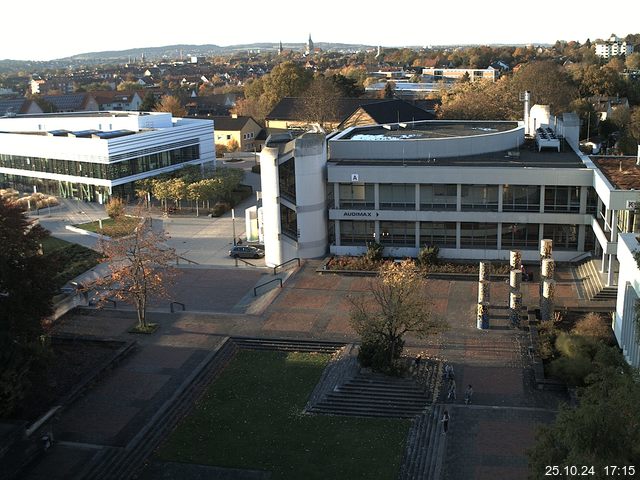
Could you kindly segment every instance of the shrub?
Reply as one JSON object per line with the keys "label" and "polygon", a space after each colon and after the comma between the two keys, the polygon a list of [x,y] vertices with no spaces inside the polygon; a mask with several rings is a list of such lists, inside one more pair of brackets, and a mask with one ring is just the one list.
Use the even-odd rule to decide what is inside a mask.
{"label": "shrub", "polygon": [[551,374],[569,385],[576,386],[583,386],[586,376],[590,374],[593,368],[592,361],[588,356],[578,356],[573,358],[565,357],[560,357],[552,361],[550,365],[550,370]]}
{"label": "shrub", "polygon": [[256,164],[258,165],[254,165],[251,167],[251,171],[254,173],[259,174],[261,173],[260,164]]}
{"label": "shrub", "polygon": [[540,358],[544,360],[553,359],[556,355],[555,345],[558,334],[560,333],[555,323],[551,321],[540,322],[538,329],[538,346]]}
{"label": "shrub", "polygon": [[364,338],[359,349],[358,359],[362,367],[371,368],[372,370],[390,374],[398,373],[400,367],[396,361],[400,358],[404,345],[404,340],[398,339],[395,346],[393,362],[390,365],[389,361],[391,349],[391,345],[376,337]]}
{"label": "shrub", "polygon": [[383,252],[384,248],[382,244],[375,242],[371,242],[367,244],[367,251],[364,256],[371,262],[380,262],[383,257]]}
{"label": "shrub", "polygon": [[125,210],[125,206],[123,200],[117,197],[111,197],[106,205],[106,212],[109,217],[113,219],[116,219],[124,216]]}
{"label": "shrub", "polygon": [[436,245],[429,245],[420,249],[417,259],[418,265],[423,266],[432,265],[438,263],[439,255],[439,247]]}
{"label": "shrub", "polygon": [[217,202],[213,207],[212,211],[212,215],[215,217],[219,217],[231,209],[231,207],[229,203],[223,202]]}
{"label": "shrub", "polygon": [[591,339],[603,341],[608,343],[611,339],[611,329],[606,320],[596,313],[590,312],[583,316],[576,324],[571,333],[575,335],[591,338]]}

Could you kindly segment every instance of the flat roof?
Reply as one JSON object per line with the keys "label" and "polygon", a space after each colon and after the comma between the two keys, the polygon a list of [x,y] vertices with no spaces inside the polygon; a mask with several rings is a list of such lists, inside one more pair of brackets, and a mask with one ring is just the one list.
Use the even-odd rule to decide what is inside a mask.
{"label": "flat roof", "polygon": [[590,158],[596,166],[605,176],[614,187],[619,190],[640,190],[640,166],[636,166],[637,157],[605,156],[590,156]]}
{"label": "flat roof", "polygon": [[498,121],[448,121],[439,120],[431,121],[411,122],[387,125],[379,125],[367,127],[358,127],[335,140],[370,141],[386,141],[420,139],[428,139],[462,137],[485,135],[492,133],[504,132],[518,128],[518,122]]}
{"label": "flat roof", "polygon": [[566,142],[561,143],[561,151],[551,150],[543,150],[538,152],[533,141],[528,140],[519,148],[483,154],[466,156],[411,159],[398,158],[394,159],[362,159],[328,158],[330,163],[340,165],[373,165],[390,166],[399,165],[432,167],[445,166],[474,167],[558,168],[583,169],[588,168]]}

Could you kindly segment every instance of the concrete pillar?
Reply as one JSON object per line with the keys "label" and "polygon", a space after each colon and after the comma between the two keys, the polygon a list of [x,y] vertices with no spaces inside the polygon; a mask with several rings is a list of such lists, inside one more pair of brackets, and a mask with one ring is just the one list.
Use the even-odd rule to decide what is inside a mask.
{"label": "concrete pillar", "polygon": [[583,187],[580,187],[580,206],[579,213],[582,214],[586,214],[588,192],[589,187],[585,186],[581,186]]}
{"label": "concrete pillar", "polygon": [[376,183],[374,185],[374,208],[375,210],[379,210],[380,208],[380,204],[379,197],[380,199],[379,190],[379,185],[380,184]]}
{"label": "concrete pillar", "polygon": [[420,239],[420,223],[421,222],[417,221],[415,223],[415,248],[419,249],[421,248]]}
{"label": "concrete pillar", "polygon": [[519,292],[521,288],[522,278],[522,270],[520,269],[514,270],[516,269],[512,269],[510,272],[510,287],[512,292]]}
{"label": "concrete pillar", "polygon": [[340,187],[339,189],[340,184],[336,182],[336,183],[333,184],[334,198],[334,207],[335,209],[339,209],[340,201]]}
{"label": "concrete pillar", "polygon": [[607,256],[605,248],[603,246],[603,251],[601,265],[600,273],[606,273],[607,261]]}
{"label": "concrete pillar", "polygon": [[457,184],[456,204],[456,211],[458,212],[462,211],[461,206],[462,189],[462,185],[461,184]]}
{"label": "concrete pillar", "polygon": [[490,262],[480,262],[479,265],[479,281],[481,281],[488,280],[489,276],[491,273],[491,266]]}
{"label": "concrete pillar", "polygon": [[341,238],[340,221],[336,220],[332,222],[334,222],[335,243],[336,246],[341,246]]}
{"label": "concrete pillar", "polygon": [[[546,186],[542,185],[540,187],[540,204],[539,213],[544,213],[545,195],[545,187]],[[541,225],[541,229],[542,231],[542,227]]]}
{"label": "concrete pillar", "polygon": [[498,231],[497,240],[497,249],[498,251],[502,250],[502,233],[501,235],[502,229],[502,223],[498,223],[497,226],[497,233]]}
{"label": "concrete pillar", "polygon": [[498,187],[498,212],[502,212],[503,210],[503,184],[499,184]]}
{"label": "concrete pillar", "polygon": [[420,195],[420,184],[415,184],[415,211],[419,211],[420,209],[420,202],[421,204]]}
{"label": "concrete pillar", "polygon": [[586,230],[586,225],[582,224],[578,226],[578,243],[577,250],[579,251],[583,251],[585,250]]}
{"label": "concrete pillar", "polygon": [[[460,250],[459,249],[461,248],[461,226],[460,222],[456,222],[456,249]],[[458,208],[460,206],[459,202],[458,204]]]}
{"label": "concrete pillar", "polygon": [[612,244],[617,242],[618,231],[618,227],[617,225],[618,221],[618,217],[619,211],[615,210],[611,210],[611,240]]}
{"label": "concrete pillar", "polygon": [[554,308],[555,284],[555,280],[549,279],[545,279],[543,282],[543,289],[541,301],[541,320],[550,320],[553,318]]}
{"label": "concrete pillar", "polygon": [[521,252],[518,250],[514,250],[510,251],[510,265],[511,269],[520,270],[522,265],[521,261],[522,257]]}
{"label": "concrete pillar", "polygon": [[553,243],[551,239],[542,239],[540,243],[540,256],[544,258],[550,258],[552,255],[552,245]]}
{"label": "concrete pillar", "polygon": [[478,303],[480,304],[483,302],[490,302],[490,282],[487,280],[481,280],[478,284]]}
{"label": "concrete pillar", "polygon": [[553,279],[555,270],[555,261],[551,258],[542,258],[541,275],[547,279]]}
{"label": "concrete pillar", "polygon": [[606,286],[612,286],[614,283],[614,277],[615,263],[614,265],[615,259],[615,255],[609,255],[608,264],[608,268]]}
{"label": "concrete pillar", "polygon": [[486,301],[478,304],[477,313],[477,329],[489,329],[489,313],[490,303]]}
{"label": "concrete pillar", "polygon": [[522,296],[520,292],[511,291],[509,297],[509,318],[512,326],[518,326],[520,322],[520,318],[522,309]]}

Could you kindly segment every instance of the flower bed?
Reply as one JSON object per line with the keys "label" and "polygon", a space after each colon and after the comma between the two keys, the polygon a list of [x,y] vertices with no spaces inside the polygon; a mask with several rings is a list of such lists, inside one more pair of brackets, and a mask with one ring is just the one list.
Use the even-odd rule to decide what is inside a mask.
{"label": "flower bed", "polygon": [[[395,260],[389,259],[385,259],[377,262],[372,260],[366,256],[333,256],[325,265],[325,270],[332,271],[361,271],[372,272],[378,270],[383,262],[390,262]],[[479,263],[469,263],[439,262],[433,264],[418,266],[425,274],[430,273],[472,274],[478,275],[479,269]],[[493,264],[492,269],[492,274],[508,274],[509,270],[509,265],[506,262]]]}

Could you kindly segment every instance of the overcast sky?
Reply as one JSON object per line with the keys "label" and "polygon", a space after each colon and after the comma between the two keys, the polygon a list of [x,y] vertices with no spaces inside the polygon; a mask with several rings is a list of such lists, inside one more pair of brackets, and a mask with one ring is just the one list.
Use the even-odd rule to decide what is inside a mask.
{"label": "overcast sky", "polygon": [[259,42],[305,42],[310,32],[314,42],[358,43],[387,46],[462,44],[507,44],[552,43],[558,40],[579,40],[606,38],[612,33],[622,37],[630,33],[640,33],[640,0],[623,0],[609,4],[594,0],[566,0],[519,2],[511,0],[405,1],[374,0],[364,1],[343,0],[299,1],[265,0],[184,2],[167,0],[156,2],[113,0],[107,2],[31,0],[25,3],[13,1],[3,2],[1,12],[3,19],[0,29],[0,59],[48,60],[89,52],[182,44],[206,44],[229,45]]}

